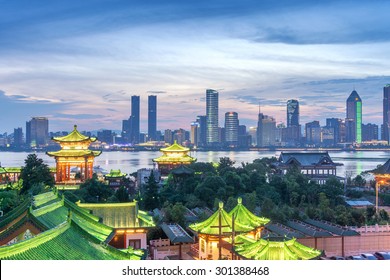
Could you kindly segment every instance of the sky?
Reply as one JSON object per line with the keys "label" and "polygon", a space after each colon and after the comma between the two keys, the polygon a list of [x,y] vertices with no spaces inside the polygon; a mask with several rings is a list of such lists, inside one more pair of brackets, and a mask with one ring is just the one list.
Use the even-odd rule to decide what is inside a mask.
{"label": "sky", "polygon": [[132,95],[141,95],[141,131],[147,131],[147,95],[157,95],[158,130],[189,128],[196,115],[205,115],[205,93],[208,88],[219,90],[219,123],[223,126],[225,112],[234,111],[238,113],[241,125],[256,126],[259,108],[265,114],[275,117],[277,123],[286,122],[286,103],[288,99],[298,99],[300,103],[300,124],[316,120],[325,126],[325,118],[334,117],[345,118],[346,99],[355,88],[363,101],[363,123],[382,124],[382,109],[383,87],[390,82],[390,40],[389,1],[308,1],[268,0],[212,1],[102,0],[68,1],[52,0],[0,0],[0,133],[11,132],[17,127],[25,127],[25,122],[35,115],[49,117],[49,131],[70,131],[76,123],[80,130],[121,129],[121,121],[130,116],[130,100]]}

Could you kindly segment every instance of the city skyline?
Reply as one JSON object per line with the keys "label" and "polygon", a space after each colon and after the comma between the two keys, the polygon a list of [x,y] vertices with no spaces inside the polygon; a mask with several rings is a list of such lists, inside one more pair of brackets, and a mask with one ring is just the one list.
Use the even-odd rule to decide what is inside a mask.
{"label": "city skyline", "polygon": [[204,90],[211,87],[219,92],[219,125],[222,126],[223,114],[232,111],[239,113],[240,123],[256,127],[259,101],[263,113],[285,123],[285,104],[288,99],[297,99],[300,104],[300,124],[318,120],[323,125],[327,117],[345,118],[345,100],[355,88],[363,101],[363,123],[383,124],[383,87],[390,82],[389,55],[390,37],[387,31],[390,23],[386,21],[389,4],[384,1],[366,1],[313,3],[309,1],[280,1],[276,3],[269,1],[198,1],[194,3],[183,3],[179,1],[151,1],[147,4],[119,1],[112,3],[97,0],[92,3],[79,3],[72,1],[61,3],[44,2],[39,4],[17,0],[2,3],[0,26],[0,92],[2,132],[11,132],[35,115],[49,118],[51,131],[66,130],[76,123],[85,130],[110,128],[120,130],[121,121],[129,117],[129,103],[132,95],[139,95],[141,99],[140,129],[147,132],[147,95],[158,95],[158,130],[188,128],[197,115],[204,115]]}

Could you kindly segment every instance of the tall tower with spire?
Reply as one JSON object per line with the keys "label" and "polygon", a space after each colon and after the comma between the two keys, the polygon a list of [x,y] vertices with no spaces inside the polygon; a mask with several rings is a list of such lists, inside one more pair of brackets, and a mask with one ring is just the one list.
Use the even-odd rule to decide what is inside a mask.
{"label": "tall tower with spire", "polygon": [[356,90],[353,90],[346,102],[346,141],[351,142],[362,143],[362,101]]}

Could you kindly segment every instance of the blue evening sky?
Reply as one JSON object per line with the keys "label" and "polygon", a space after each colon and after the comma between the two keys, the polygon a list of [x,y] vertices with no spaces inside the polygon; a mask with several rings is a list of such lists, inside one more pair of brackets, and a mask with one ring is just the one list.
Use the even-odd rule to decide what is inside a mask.
{"label": "blue evening sky", "polygon": [[121,120],[130,117],[130,95],[141,95],[141,130],[147,130],[147,96],[155,93],[158,97],[158,129],[175,128],[189,129],[190,123],[199,115],[205,114],[205,89],[212,88],[220,91],[220,124],[223,125],[224,112],[237,111],[241,124],[256,126],[259,101],[262,112],[275,117],[278,123],[286,121],[286,101],[291,98],[298,99],[301,105],[301,124],[318,119],[324,126],[326,117],[345,117],[345,101],[354,88],[363,99],[363,123],[382,123],[383,86],[390,83],[390,1],[293,1],[281,0],[199,1],[67,0],[0,0],[0,132],[12,132],[15,127],[25,127],[25,121],[34,116],[48,116],[51,131],[70,130],[77,123],[82,131],[103,128],[121,129]]}

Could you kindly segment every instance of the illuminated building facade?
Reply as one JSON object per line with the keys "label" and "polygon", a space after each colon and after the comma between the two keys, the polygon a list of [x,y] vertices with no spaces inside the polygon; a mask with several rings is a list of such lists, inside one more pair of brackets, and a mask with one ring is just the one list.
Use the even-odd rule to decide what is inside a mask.
{"label": "illuminated building facade", "polygon": [[30,121],[26,122],[26,142],[27,146],[32,147],[42,147],[47,145],[48,144],[49,136],[48,127],[49,123],[48,122],[48,118],[44,117],[33,117]]}
{"label": "illuminated building facade", "polygon": [[157,139],[157,96],[153,95],[149,95],[151,96],[148,96],[148,137],[149,141],[156,141]]}
{"label": "illuminated building facade", "polygon": [[382,140],[384,140],[388,142],[389,144],[390,138],[390,84],[389,84],[385,86],[383,90],[383,129]]}
{"label": "illuminated building facade", "polygon": [[235,238],[235,234],[242,234],[255,240],[259,239],[263,228],[270,220],[266,218],[258,217],[251,213],[242,203],[242,199],[238,197],[238,204],[228,214],[223,208],[223,204],[221,201],[218,209],[214,214],[204,221],[202,222],[190,225],[190,229],[198,233],[199,241],[199,259],[207,259],[211,260],[222,259],[233,259],[232,252],[234,245],[231,240]]}
{"label": "illuminated building facade", "polygon": [[235,112],[228,112],[226,113],[225,114],[225,142],[229,145],[233,146],[237,146],[238,142],[238,131],[239,125],[238,114]]}
{"label": "illuminated building facade", "polygon": [[351,142],[362,143],[362,101],[360,97],[354,89],[346,101],[346,138],[346,142]]}
{"label": "illuminated building facade", "polygon": [[179,166],[180,165],[186,165],[196,161],[196,159],[187,154],[189,153],[190,149],[182,146],[175,141],[174,144],[168,147],[159,150],[164,154],[157,158],[153,159],[153,162],[157,163],[159,169],[162,175],[168,174],[170,170]]}
{"label": "illuminated building facade", "polygon": [[206,106],[207,128],[207,145],[214,146],[212,145],[218,144],[219,140],[218,131],[218,106],[219,108],[218,101],[218,95],[219,95],[218,91],[210,89],[206,89]]}
{"label": "illuminated building facade", "polygon": [[130,122],[131,120],[130,142],[133,144],[138,144],[140,141],[140,96],[135,96],[135,95],[131,97],[131,111]]}
{"label": "illuminated building facade", "polygon": [[53,152],[47,152],[48,155],[55,158],[56,162],[56,183],[75,183],[78,181],[71,177],[71,168],[75,167],[80,169],[80,176],[79,180],[82,181],[92,178],[93,170],[94,158],[100,155],[102,151],[93,151],[88,149],[91,143],[96,141],[97,139],[93,137],[90,137],[80,134],[77,130],[76,124],[73,131],[66,136],[52,138],[52,140],[56,142],[61,146],[61,150]]}

